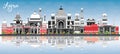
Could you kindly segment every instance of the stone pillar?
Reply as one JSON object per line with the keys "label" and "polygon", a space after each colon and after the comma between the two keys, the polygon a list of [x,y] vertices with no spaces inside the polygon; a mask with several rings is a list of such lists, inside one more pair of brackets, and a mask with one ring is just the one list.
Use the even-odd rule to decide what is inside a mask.
{"label": "stone pillar", "polygon": [[39,34],[39,27],[37,27],[37,34]]}
{"label": "stone pillar", "polygon": [[37,28],[34,28],[33,33],[34,35],[35,33],[35,29]]}
{"label": "stone pillar", "polygon": [[109,27],[109,31],[111,35],[111,27]]}
{"label": "stone pillar", "polygon": [[32,31],[30,27],[29,31],[30,35],[32,32],[30,31]]}
{"label": "stone pillar", "polygon": [[18,34],[20,34],[20,28],[18,28]]}
{"label": "stone pillar", "polygon": [[103,26],[103,33],[105,33],[105,28]]}
{"label": "stone pillar", "polygon": [[24,29],[22,27],[22,35],[24,33]]}
{"label": "stone pillar", "polygon": [[16,28],[15,26],[15,31],[14,31],[16,34]]}

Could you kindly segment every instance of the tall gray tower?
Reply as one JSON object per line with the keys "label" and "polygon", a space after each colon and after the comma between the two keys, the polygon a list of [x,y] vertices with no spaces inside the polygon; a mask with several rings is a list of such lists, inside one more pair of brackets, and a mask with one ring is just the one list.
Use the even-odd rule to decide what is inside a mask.
{"label": "tall gray tower", "polygon": [[108,19],[107,20],[107,15],[108,14],[104,13],[101,15],[103,16],[102,20],[102,24],[105,25],[107,25]]}
{"label": "tall gray tower", "polygon": [[80,25],[83,26],[84,26],[84,19],[83,12],[83,8],[81,8],[80,15]]}

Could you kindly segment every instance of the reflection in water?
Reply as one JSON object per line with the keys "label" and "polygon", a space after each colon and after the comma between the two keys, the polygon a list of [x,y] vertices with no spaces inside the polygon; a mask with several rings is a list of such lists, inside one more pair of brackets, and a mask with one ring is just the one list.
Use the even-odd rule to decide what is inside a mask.
{"label": "reflection in water", "polygon": [[2,42],[8,42],[9,41],[17,46],[19,46],[23,44],[29,45],[33,47],[40,47],[44,46],[49,45],[52,47],[55,47],[61,50],[67,47],[81,47],[79,48],[83,49],[85,44],[90,45],[92,45],[96,43],[101,42],[103,47],[107,47],[107,42],[112,41],[119,40],[119,36],[1,36],[2,40]]}

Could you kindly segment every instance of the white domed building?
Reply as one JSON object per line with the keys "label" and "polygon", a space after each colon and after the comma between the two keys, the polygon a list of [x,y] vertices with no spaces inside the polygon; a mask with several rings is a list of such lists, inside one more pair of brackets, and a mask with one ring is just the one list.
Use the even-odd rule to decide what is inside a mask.
{"label": "white domed building", "polygon": [[28,20],[29,25],[32,26],[39,26],[36,24],[40,23],[38,24],[42,25],[42,18],[38,13],[34,12],[35,13],[31,14],[30,18]]}
{"label": "white domed building", "polygon": [[[28,18],[28,23],[26,25],[25,33],[29,33],[28,32],[31,34],[39,34],[40,33],[39,29],[40,31],[40,26],[42,26],[42,20],[43,22],[42,15],[41,17],[39,13],[38,15],[38,13],[34,11],[33,14],[30,15],[30,18]],[[29,29],[28,27],[29,25]]]}

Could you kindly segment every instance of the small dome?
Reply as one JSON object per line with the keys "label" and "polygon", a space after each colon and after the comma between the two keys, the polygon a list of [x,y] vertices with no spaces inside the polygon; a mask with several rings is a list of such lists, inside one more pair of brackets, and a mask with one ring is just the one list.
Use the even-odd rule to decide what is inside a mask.
{"label": "small dome", "polygon": [[43,24],[47,24],[47,22],[45,21],[43,21]]}
{"label": "small dome", "polygon": [[3,21],[1,22],[3,23],[7,23],[7,21],[5,20]]}
{"label": "small dome", "polygon": [[31,14],[30,18],[40,18],[40,15],[35,12],[32,14]]}
{"label": "small dome", "polygon": [[7,23],[7,21],[5,20],[1,23]]}
{"label": "small dome", "polygon": [[42,8],[39,8],[39,10],[42,10]]}
{"label": "small dome", "polygon": [[52,12],[51,16],[55,16],[54,12],[53,14]]}
{"label": "small dome", "polygon": [[83,10],[83,8],[80,9]]}
{"label": "small dome", "polygon": [[66,15],[71,16],[71,14],[69,13]]}
{"label": "small dome", "polygon": [[42,10],[42,8],[39,8],[39,12],[43,11]]}
{"label": "small dome", "polygon": [[78,12],[77,14],[76,12],[75,16],[79,16]]}
{"label": "small dome", "polygon": [[108,15],[105,13],[103,13],[102,16],[105,17]]}

